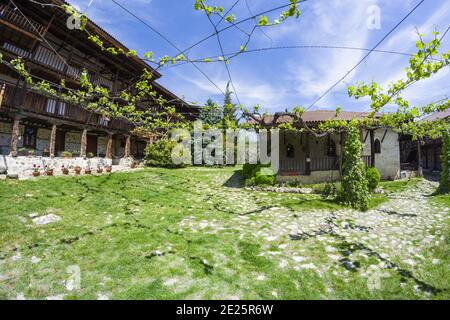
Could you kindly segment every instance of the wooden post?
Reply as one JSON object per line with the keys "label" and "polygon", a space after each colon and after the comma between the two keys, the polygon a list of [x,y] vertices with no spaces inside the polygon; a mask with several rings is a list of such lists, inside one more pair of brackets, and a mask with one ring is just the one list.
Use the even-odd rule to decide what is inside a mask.
{"label": "wooden post", "polygon": [[374,131],[372,128],[370,131],[370,144],[371,154],[370,167],[375,167],[375,148],[374,143],[375,145],[374,135]]}
{"label": "wooden post", "polygon": [[422,154],[421,145],[420,139],[417,139],[417,153],[418,169],[417,173],[418,177],[423,177],[422,157],[421,152]]}
{"label": "wooden post", "polygon": [[306,139],[305,144],[306,142],[305,151],[305,173],[306,175],[310,175],[311,173],[311,167],[310,142],[310,134],[308,133],[306,133]]}
{"label": "wooden post", "polygon": [[5,84],[3,84],[0,90],[0,111],[1,109],[2,103],[5,92],[6,87]]}
{"label": "wooden post", "polygon": [[342,167],[343,163],[344,147],[344,134],[342,133],[340,133],[340,141],[339,146],[340,144],[339,157],[339,173],[341,180],[342,178]]}
{"label": "wooden post", "polygon": [[11,156],[16,157],[18,154],[18,145],[20,133],[20,121],[21,117],[17,116],[13,118],[14,119],[12,131],[11,144]]}
{"label": "wooden post", "polygon": [[87,129],[84,129],[82,133],[81,140],[80,153],[80,157],[86,158],[87,142]]}
{"label": "wooden post", "polygon": [[113,135],[112,133],[108,133],[108,138],[106,148],[106,152],[105,158],[108,159],[112,159],[112,149],[113,139]]}
{"label": "wooden post", "polygon": [[131,136],[126,136],[125,152],[124,156],[125,158],[129,158],[131,154]]}
{"label": "wooden post", "polygon": [[55,157],[55,149],[56,143],[57,125],[53,123],[52,128],[50,139],[49,154],[51,158]]}

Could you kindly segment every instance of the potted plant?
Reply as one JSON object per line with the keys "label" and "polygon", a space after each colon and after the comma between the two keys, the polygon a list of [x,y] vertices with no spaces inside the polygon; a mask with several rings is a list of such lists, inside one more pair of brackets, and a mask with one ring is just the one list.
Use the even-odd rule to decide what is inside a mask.
{"label": "potted plant", "polygon": [[67,168],[63,165],[62,164],[61,170],[63,175],[68,175],[69,173],[69,169]]}
{"label": "potted plant", "polygon": [[73,157],[79,157],[80,156],[80,152],[78,150],[74,150],[70,153],[72,153]]}
{"label": "potted plant", "polygon": [[99,164],[97,168],[97,173],[99,174],[103,173],[103,169]]}
{"label": "potted plant", "polygon": [[41,167],[35,164],[33,166],[33,170],[32,174],[35,178],[36,177],[40,176],[40,172],[39,170],[40,168]]}
{"label": "potted plant", "polygon": [[105,169],[107,173],[111,173],[112,171],[112,167],[113,166],[109,165],[105,167]]}
{"label": "potted plant", "polygon": [[29,150],[28,151],[28,155],[27,153],[28,157],[34,157],[35,155],[35,150],[31,149]]}
{"label": "potted plant", "polygon": [[63,151],[61,154],[62,157],[65,158],[70,158],[72,157],[72,153],[68,151]]}
{"label": "potted plant", "polygon": [[94,154],[92,152],[88,152],[90,153],[87,153],[86,157],[87,155],[87,158],[91,159],[94,158]]}
{"label": "potted plant", "polygon": [[131,162],[131,166],[130,164],[131,168],[132,169],[133,169],[137,168],[138,164],[136,161]]}
{"label": "potted plant", "polygon": [[53,176],[54,174],[54,169],[49,166],[46,166],[45,169],[46,175],[49,176]]}
{"label": "potted plant", "polygon": [[86,167],[85,170],[85,174],[88,175],[92,174],[92,171],[90,167]]}
{"label": "potted plant", "polygon": [[75,165],[74,170],[77,175],[80,175],[81,171],[81,167],[80,166],[76,166]]}
{"label": "potted plant", "polygon": [[19,148],[18,151],[18,156],[26,156],[27,154],[27,149],[25,148]]}

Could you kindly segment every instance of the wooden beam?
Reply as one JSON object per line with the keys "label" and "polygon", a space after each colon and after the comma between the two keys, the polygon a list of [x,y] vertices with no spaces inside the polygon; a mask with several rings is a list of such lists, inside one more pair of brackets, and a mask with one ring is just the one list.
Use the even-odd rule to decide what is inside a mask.
{"label": "wooden beam", "polygon": [[126,141],[124,154],[124,158],[129,158],[131,155],[131,136],[127,135],[126,137]]}
{"label": "wooden beam", "polygon": [[375,157],[374,134],[374,130],[370,129],[372,130],[369,130],[370,136],[370,140],[371,158],[371,162],[370,166],[373,167],[375,167]]}
{"label": "wooden beam", "polygon": [[81,136],[80,151],[80,157],[86,157],[87,143],[87,129],[84,129]]}
{"label": "wooden beam", "polygon": [[386,129],[382,139],[381,142],[382,144],[384,142],[386,135],[387,135],[388,129]]}
{"label": "wooden beam", "polygon": [[23,29],[5,20],[1,19],[0,18],[0,23],[5,25],[6,26],[24,34],[32,38],[36,41],[42,41],[38,36],[33,33]]}
{"label": "wooden beam", "polygon": [[1,111],[2,101],[3,103],[3,99],[5,92],[6,86],[4,83],[1,87],[0,92],[0,109]]}
{"label": "wooden beam", "polygon": [[106,152],[105,158],[108,159],[112,159],[112,151],[113,137],[113,133],[109,133],[106,147]]}
{"label": "wooden beam", "polygon": [[51,158],[55,157],[55,148],[56,142],[57,126],[58,125],[54,124],[52,125],[52,129],[50,137],[50,143],[49,150],[50,156]]}
{"label": "wooden beam", "polygon": [[18,145],[20,133],[20,121],[22,118],[21,116],[17,115],[14,117],[13,128],[12,126],[11,145],[11,156],[16,157],[18,154]]}

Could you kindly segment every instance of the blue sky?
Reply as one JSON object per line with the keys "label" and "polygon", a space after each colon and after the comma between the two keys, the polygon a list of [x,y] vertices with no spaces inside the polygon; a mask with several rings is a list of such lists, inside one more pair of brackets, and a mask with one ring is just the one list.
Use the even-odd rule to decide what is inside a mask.
{"label": "blue sky", "polygon": [[[240,102],[247,107],[259,103],[265,111],[274,112],[298,105],[307,107],[358,62],[367,53],[362,51],[334,49],[287,49],[244,54],[230,62],[229,66]],[[420,1],[416,0],[310,0],[300,5],[303,15],[297,20],[293,19],[276,26],[256,32],[247,49],[281,46],[314,45],[346,46],[370,49]],[[194,0],[117,0],[162,33],[183,50],[211,33],[213,29],[205,15],[193,9]],[[94,0],[88,8],[89,0],[68,0],[83,12],[87,9],[88,16],[130,48],[138,50],[141,54],[150,50],[158,57],[166,54],[175,55],[177,51],[156,34],[109,0]],[[337,87],[313,107],[320,109],[334,109],[339,105],[345,110],[367,111],[369,107],[368,101],[354,101],[348,97],[346,87],[359,81],[376,81],[382,85],[404,77],[404,71],[409,57],[375,52]],[[443,32],[450,24],[450,0],[427,0],[377,49],[414,53],[417,39],[416,28],[429,39],[433,30]],[[190,64],[160,70],[163,76],[158,82],[187,101],[193,101],[203,104],[209,97],[220,103],[223,99],[222,94],[199,72]],[[403,95],[414,104],[421,104],[447,97],[450,91],[450,68],[446,68],[432,78],[410,87]],[[228,81],[228,75],[223,63],[199,64],[200,68],[224,91]],[[225,52],[237,52],[246,37],[239,31],[234,28],[220,34]],[[214,37],[189,51],[190,58],[220,55],[217,38]],[[289,0],[247,0],[251,12],[256,13],[287,3]],[[381,26],[380,30],[367,28],[368,7],[376,5],[381,9]],[[250,15],[245,0],[241,0],[233,11],[238,21]],[[220,4],[227,10],[236,0],[207,0],[211,4]],[[450,33],[443,41],[442,50],[450,51]],[[252,23],[243,23],[242,28],[250,30]],[[281,12],[275,12],[274,19]]]}

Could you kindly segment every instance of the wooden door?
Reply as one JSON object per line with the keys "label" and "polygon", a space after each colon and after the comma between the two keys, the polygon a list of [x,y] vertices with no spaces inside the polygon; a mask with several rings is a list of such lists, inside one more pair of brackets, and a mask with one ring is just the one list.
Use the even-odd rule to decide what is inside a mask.
{"label": "wooden door", "polygon": [[86,150],[87,154],[91,153],[95,156],[97,156],[97,149],[98,145],[97,136],[92,135],[88,135],[87,138],[87,146]]}
{"label": "wooden door", "polygon": [[[65,132],[63,131],[57,131],[56,134],[55,148],[55,152],[57,155],[64,151],[66,151],[65,148]],[[71,150],[66,150],[69,151],[73,151]]]}

